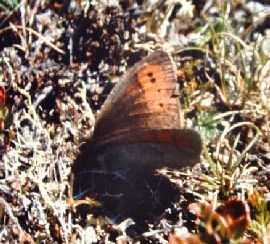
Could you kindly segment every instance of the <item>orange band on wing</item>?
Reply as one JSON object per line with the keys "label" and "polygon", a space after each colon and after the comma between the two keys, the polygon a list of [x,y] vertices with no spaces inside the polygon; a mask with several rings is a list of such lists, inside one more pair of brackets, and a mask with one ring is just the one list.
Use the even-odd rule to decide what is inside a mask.
{"label": "orange band on wing", "polygon": [[197,132],[186,129],[181,130],[153,130],[131,131],[117,135],[115,135],[112,137],[104,139],[100,144],[110,144],[125,145],[135,143],[147,142],[160,143],[164,143],[172,145],[181,147],[192,151],[196,151],[196,152],[201,150],[201,140],[199,135]]}

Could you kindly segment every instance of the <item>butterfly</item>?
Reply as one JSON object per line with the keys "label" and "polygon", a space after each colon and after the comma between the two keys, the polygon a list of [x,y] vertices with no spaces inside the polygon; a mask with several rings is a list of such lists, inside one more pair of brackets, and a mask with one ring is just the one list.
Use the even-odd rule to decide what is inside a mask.
{"label": "butterfly", "polygon": [[[86,193],[91,198],[97,193],[105,211],[114,216],[131,216],[137,219],[146,219],[159,214],[169,207],[172,199],[178,199],[179,195],[178,190],[173,187],[167,178],[155,173],[157,169],[166,167],[176,169],[186,166],[192,166],[199,161],[202,144],[200,135],[194,130],[185,128],[181,115],[175,65],[170,55],[162,51],[156,51],[143,59],[126,72],[112,90],[97,116],[94,130],[91,136],[87,138],[81,148],[81,153],[73,166],[74,178],[74,193],[80,196]],[[152,192],[159,191],[159,197]]]}

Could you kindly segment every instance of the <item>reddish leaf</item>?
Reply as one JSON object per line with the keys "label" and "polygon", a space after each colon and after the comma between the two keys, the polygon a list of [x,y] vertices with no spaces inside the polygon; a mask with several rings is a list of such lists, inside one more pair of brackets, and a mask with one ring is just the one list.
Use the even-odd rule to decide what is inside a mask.
{"label": "reddish leaf", "polygon": [[0,88],[0,107],[4,107],[5,105],[5,98],[6,100],[5,95],[5,90],[1,85]]}
{"label": "reddish leaf", "polygon": [[8,150],[8,148],[10,140],[9,136],[4,136],[4,149],[6,153]]}
{"label": "reddish leaf", "polygon": [[0,133],[3,133],[4,131],[4,122],[0,117]]}
{"label": "reddish leaf", "polygon": [[236,199],[231,199],[233,200],[228,200],[225,204],[217,209],[217,211],[220,215],[224,217],[228,225],[226,229],[227,235],[228,237],[236,239],[243,235],[248,226],[248,224],[250,220],[250,211],[249,207],[246,202]]}
{"label": "reddish leaf", "polygon": [[173,235],[169,237],[169,244],[205,244],[205,242],[202,242],[197,236],[193,234],[188,233],[181,236],[177,236]]}

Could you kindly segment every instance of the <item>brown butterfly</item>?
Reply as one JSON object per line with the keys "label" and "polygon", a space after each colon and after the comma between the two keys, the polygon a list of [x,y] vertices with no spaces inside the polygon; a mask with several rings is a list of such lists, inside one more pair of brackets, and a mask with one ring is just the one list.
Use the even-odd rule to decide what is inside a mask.
{"label": "brown butterfly", "polygon": [[[75,195],[87,192],[86,196],[93,197],[98,192],[98,198],[102,203],[105,209],[114,215],[126,215],[141,219],[161,213],[173,199],[175,199],[180,195],[167,179],[152,172],[163,167],[177,168],[194,165],[199,159],[201,148],[201,139],[198,133],[193,130],[185,129],[180,114],[180,106],[177,87],[175,68],[171,57],[163,51],[156,51],[143,59],[124,74],[105,102],[97,118],[94,131],[91,137],[87,139],[75,164],[73,170],[75,174],[74,189]],[[150,194],[159,188],[159,202],[157,205],[156,195]]]}
{"label": "brown butterfly", "polygon": [[143,59],[124,74],[105,102],[97,118],[93,135],[88,143],[94,148],[100,156],[99,160],[109,169],[125,168],[154,169],[160,168],[165,166],[169,167],[178,168],[184,166],[190,166],[199,161],[199,157],[201,148],[201,139],[198,133],[193,130],[183,128],[183,122],[180,115],[180,105],[177,93],[177,82],[174,64],[170,56],[166,53],[162,51],[156,51]]}

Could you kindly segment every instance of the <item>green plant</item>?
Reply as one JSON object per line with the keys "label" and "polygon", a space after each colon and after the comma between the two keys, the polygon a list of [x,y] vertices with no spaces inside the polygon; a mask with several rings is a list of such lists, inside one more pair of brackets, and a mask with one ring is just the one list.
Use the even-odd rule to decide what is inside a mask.
{"label": "green plant", "polygon": [[220,122],[218,121],[220,120],[215,120],[214,118],[218,113],[214,110],[204,110],[206,111],[201,111],[198,116],[198,124],[196,129],[198,130],[203,138],[205,145],[209,145],[208,144],[211,140],[212,139],[216,137],[218,133],[218,129],[217,127]]}
{"label": "green plant", "polygon": [[6,11],[10,11],[17,7],[19,5],[20,1],[14,0],[3,0],[1,1],[0,2],[0,8]]}
{"label": "green plant", "polygon": [[[202,184],[205,188],[209,190],[213,190],[221,192],[223,196],[226,199],[230,198],[231,194],[236,188],[249,189],[251,186],[247,176],[253,171],[253,168],[249,168],[246,166],[242,167],[241,171],[237,170],[244,157],[246,154],[258,139],[259,135],[259,130],[253,123],[249,122],[242,122],[229,127],[223,131],[220,137],[219,143],[217,144],[217,148],[215,154],[217,159],[213,159],[208,152],[206,146],[204,149],[205,156],[210,165],[211,170],[213,174],[212,176],[203,174],[204,183]],[[231,131],[238,127],[242,127],[243,126],[247,126],[253,129],[257,132],[256,135],[249,143],[241,153],[236,151],[236,147],[239,141],[240,134],[237,135],[233,145],[230,150],[229,155],[227,162],[221,162],[220,158],[220,146],[226,135]],[[236,158],[235,155],[239,155]]]}
{"label": "green plant", "polygon": [[256,190],[255,190],[253,194],[248,194],[248,199],[251,204],[253,212],[254,218],[251,222],[249,228],[249,230],[253,232],[259,239],[262,243],[265,243],[264,240],[268,239],[269,241],[270,237],[270,213],[267,206],[267,199],[261,194]]}
{"label": "green plant", "polygon": [[268,60],[268,55],[264,53],[265,48],[262,48],[264,40],[258,35],[257,39],[253,42],[244,39],[253,28],[249,26],[245,31],[242,27],[243,23],[239,23],[239,26],[232,27],[229,16],[230,12],[229,11],[232,7],[230,1],[221,1],[219,16],[211,19],[208,16],[204,15],[206,25],[197,29],[197,41],[193,47],[192,46],[180,49],[176,52],[193,51],[198,51],[203,52],[211,57],[214,65],[219,76],[220,84],[209,76],[208,78],[219,94],[222,100],[227,106],[232,108],[236,106],[244,108],[248,99],[252,97],[258,101],[258,96],[254,98],[254,93],[258,94],[258,86],[261,82],[263,77],[259,75]]}

